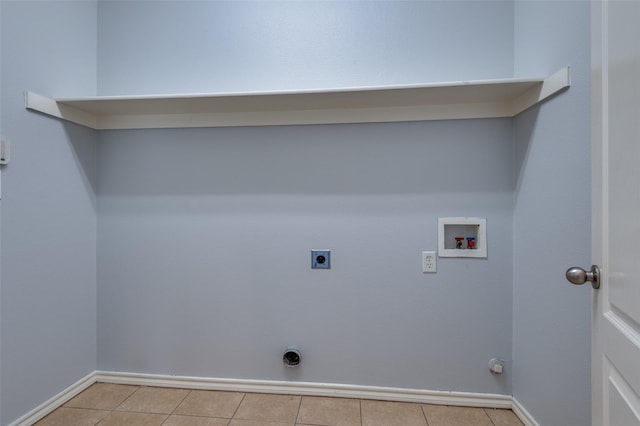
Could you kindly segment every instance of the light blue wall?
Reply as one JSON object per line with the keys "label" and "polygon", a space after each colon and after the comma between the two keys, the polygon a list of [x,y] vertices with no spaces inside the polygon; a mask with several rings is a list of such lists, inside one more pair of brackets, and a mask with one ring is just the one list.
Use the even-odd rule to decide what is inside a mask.
{"label": "light blue wall", "polygon": [[[102,132],[99,145],[98,292],[99,369],[201,376],[313,381],[445,390],[510,393],[512,270],[512,125],[510,119],[357,125]],[[508,2],[304,2],[296,3],[152,2],[101,2],[99,6],[99,91],[103,94],[150,92],[308,88],[500,77],[513,74],[513,5]],[[437,248],[437,216],[487,216],[489,259],[440,259],[437,275],[421,274],[420,250]],[[331,271],[310,271],[310,248],[328,248],[333,252]],[[284,370],[280,352],[292,343],[301,346],[304,357],[300,370]],[[508,369],[502,377],[491,376],[486,363],[493,355],[506,358]]]}
{"label": "light blue wall", "polygon": [[[471,121],[328,126],[102,132],[99,150],[99,368],[106,370],[213,377],[290,380],[481,392],[510,393],[509,373],[498,379],[489,373],[486,362],[493,356],[505,357],[510,367],[511,329],[512,129],[510,120]],[[488,217],[489,259],[440,259],[436,275],[421,273],[420,250],[437,248],[437,216],[475,216]],[[283,368],[280,354],[290,344],[299,345],[304,355],[303,367],[294,371]],[[311,248],[332,248],[332,270],[310,270]]]}
{"label": "light blue wall", "polygon": [[235,1],[100,1],[98,92],[104,95],[150,93],[238,91],[317,88],[429,82],[507,77],[513,74],[513,3],[508,1],[378,1],[339,1],[335,2],[317,1]]}
{"label": "light blue wall", "polygon": [[564,270],[573,265],[588,267],[590,263],[590,61],[589,40],[590,6],[588,1],[552,2],[515,1],[515,75],[535,73],[543,75],[566,65],[572,65],[572,85],[569,91],[519,116],[515,121],[516,171],[514,219],[514,347],[513,394],[531,412],[541,425],[590,425],[590,338],[591,286],[574,287],[564,279]]}
{"label": "light blue wall", "polygon": [[[0,296],[2,424],[6,424],[95,369],[201,376],[310,381],[513,394],[544,425],[589,424],[589,290],[565,284],[562,272],[572,264],[589,265],[589,125],[588,2],[580,2],[162,2],[78,1],[34,2],[2,0],[0,10],[2,25],[2,135],[12,141],[13,161],[3,172]],[[353,125],[92,132],[23,110],[22,90],[29,89],[51,96],[296,89],[492,78],[548,74],[567,64],[573,65],[572,89],[515,119]],[[487,216],[489,259],[439,259],[437,275],[420,273],[419,251],[436,248],[437,216]],[[332,271],[309,270],[310,248],[332,248]],[[302,347],[304,359],[300,370],[283,369],[280,350],[291,343]],[[486,361],[495,355],[507,359],[506,373],[499,378],[489,374]],[[568,205],[563,196],[576,193]]]}
{"label": "light blue wall", "polygon": [[22,92],[27,89],[47,95],[96,93],[96,3],[92,1],[4,1],[0,3],[1,12],[2,118],[0,125],[2,136],[11,142],[12,162],[2,169],[1,307],[0,311],[1,337],[1,424],[8,424],[96,369],[96,198],[95,194],[96,146],[94,132],[26,111]]}

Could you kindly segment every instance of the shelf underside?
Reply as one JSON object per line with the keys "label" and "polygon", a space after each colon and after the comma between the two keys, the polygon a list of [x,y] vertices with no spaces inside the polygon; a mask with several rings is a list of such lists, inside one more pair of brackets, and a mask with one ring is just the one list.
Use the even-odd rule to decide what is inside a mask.
{"label": "shelf underside", "polygon": [[546,78],[536,79],[513,79],[444,83],[423,85],[360,88],[317,91],[164,95],[138,96],[110,96],[67,99],[63,98],[52,99],[30,92],[26,92],[26,108],[99,130],[114,129],[250,126],[382,122],[511,117],[571,85],[568,66]]}

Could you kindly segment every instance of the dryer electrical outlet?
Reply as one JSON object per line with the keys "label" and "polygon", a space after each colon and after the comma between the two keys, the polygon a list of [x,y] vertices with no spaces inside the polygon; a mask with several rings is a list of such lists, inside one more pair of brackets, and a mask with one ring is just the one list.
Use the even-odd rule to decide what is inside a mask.
{"label": "dryer electrical outlet", "polygon": [[311,252],[311,269],[330,269],[330,250],[326,249],[313,249]]}

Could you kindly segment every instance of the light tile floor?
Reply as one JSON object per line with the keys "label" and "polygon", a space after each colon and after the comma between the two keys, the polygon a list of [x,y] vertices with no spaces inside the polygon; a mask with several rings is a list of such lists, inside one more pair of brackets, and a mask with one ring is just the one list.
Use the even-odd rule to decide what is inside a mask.
{"label": "light tile floor", "polygon": [[82,426],[86,425],[115,426],[152,426],[156,425],[175,426],[293,426],[297,425],[354,426],[519,426],[523,425],[511,410],[444,406],[424,404],[338,398],[194,390],[96,383],[37,423],[38,426]]}

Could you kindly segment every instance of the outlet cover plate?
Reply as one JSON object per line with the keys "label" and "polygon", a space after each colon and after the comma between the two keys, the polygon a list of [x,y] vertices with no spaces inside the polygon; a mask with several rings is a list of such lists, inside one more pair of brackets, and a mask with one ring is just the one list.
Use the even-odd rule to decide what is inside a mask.
{"label": "outlet cover plate", "polygon": [[434,251],[422,251],[422,273],[436,273],[437,269],[436,252]]}
{"label": "outlet cover plate", "polygon": [[311,269],[330,269],[330,249],[312,249],[311,254]]}

